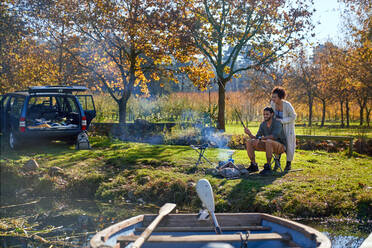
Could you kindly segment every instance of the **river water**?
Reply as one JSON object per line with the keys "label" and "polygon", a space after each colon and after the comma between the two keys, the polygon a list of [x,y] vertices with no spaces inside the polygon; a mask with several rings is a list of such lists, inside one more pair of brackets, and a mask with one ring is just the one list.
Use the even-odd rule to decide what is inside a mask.
{"label": "river water", "polygon": [[[37,199],[31,199],[6,200],[2,199],[0,209],[0,247],[20,247],[24,248],[49,247],[88,247],[90,238],[98,231],[112,224],[135,215],[147,213],[157,213],[157,206],[141,206],[129,203],[99,202],[83,199],[77,199],[39,198]],[[295,219],[297,221],[313,227],[326,234],[331,240],[334,248],[355,248],[359,246],[372,230],[372,222],[362,224],[354,220],[316,219]]]}

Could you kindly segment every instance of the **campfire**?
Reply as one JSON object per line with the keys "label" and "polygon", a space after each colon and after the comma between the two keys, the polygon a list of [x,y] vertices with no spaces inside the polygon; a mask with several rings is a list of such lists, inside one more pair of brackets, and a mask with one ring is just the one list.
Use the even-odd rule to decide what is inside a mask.
{"label": "campfire", "polygon": [[[220,158],[226,158],[224,159],[219,161],[217,166],[213,169],[216,171],[215,175],[221,176],[225,178],[231,179],[235,179],[240,178],[243,174],[247,174],[248,172],[243,165],[236,165],[234,162],[233,155],[236,151],[223,149],[220,153]],[[199,157],[197,161],[195,166],[198,166],[201,162],[202,158],[203,159],[212,165],[215,166],[211,161],[206,158],[204,154],[207,149],[209,146],[208,142],[204,144],[200,145],[191,145],[190,147],[194,149],[199,155]]]}
{"label": "campfire", "polygon": [[239,167],[242,167],[240,166],[235,165],[234,160],[232,157],[235,152],[236,151],[229,150],[225,152],[226,156],[227,156],[227,160],[219,161],[217,166],[216,169],[221,170],[225,168],[233,168],[239,170],[243,169]]}

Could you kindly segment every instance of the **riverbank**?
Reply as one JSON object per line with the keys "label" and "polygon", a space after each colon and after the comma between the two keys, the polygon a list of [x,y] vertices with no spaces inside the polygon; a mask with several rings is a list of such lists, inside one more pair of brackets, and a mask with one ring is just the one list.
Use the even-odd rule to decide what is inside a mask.
{"label": "riverbank", "polygon": [[[0,223],[0,247],[36,247],[40,248],[57,247],[88,247],[89,241],[96,232],[125,219],[141,214],[152,213],[157,213],[159,209],[153,205],[139,206],[139,204],[117,203],[108,203],[86,199],[62,199],[58,197],[38,198],[32,205],[25,207],[14,202],[12,208],[0,209],[1,216]],[[317,229],[327,235],[332,242],[332,247],[337,248],[358,248],[371,231],[371,227],[357,220],[347,219],[319,218],[296,218],[295,221],[302,223]],[[22,203],[27,199],[21,198],[18,203]]]}
{"label": "riverbank", "polygon": [[[303,169],[285,174],[279,173],[264,177],[254,174],[241,179],[229,180],[215,177],[206,173],[212,165],[204,163],[196,168],[195,164],[198,154],[188,146],[151,145],[139,143],[127,143],[101,136],[91,137],[92,150],[75,151],[73,147],[62,143],[44,144],[16,152],[3,150],[1,154],[1,198],[12,196],[37,197],[67,197],[86,198],[108,203],[123,202],[144,205],[148,203],[160,205],[166,202],[175,202],[180,210],[195,211],[201,206],[193,187],[198,179],[205,177],[211,182],[216,196],[216,212],[264,212],[287,217],[327,217],[334,216],[359,219],[363,221],[372,220],[372,210],[372,157],[356,154],[348,159],[346,152],[332,153],[321,151],[309,151],[297,150],[292,169]],[[239,150],[234,155],[235,163],[248,166],[248,159],[245,151]],[[206,155],[212,162],[217,163],[221,149],[208,149]],[[25,170],[24,165],[29,159],[35,159],[40,167],[33,170]],[[257,158],[260,166],[264,164],[264,154],[259,152]]]}

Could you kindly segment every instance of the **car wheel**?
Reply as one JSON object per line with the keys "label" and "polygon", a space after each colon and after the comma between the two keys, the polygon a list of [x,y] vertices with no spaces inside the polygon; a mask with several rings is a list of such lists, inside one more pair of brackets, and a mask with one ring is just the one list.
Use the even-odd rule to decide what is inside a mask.
{"label": "car wheel", "polygon": [[15,136],[13,131],[10,131],[9,136],[8,142],[9,146],[12,150],[14,150],[18,148],[18,142],[16,137]]}
{"label": "car wheel", "polygon": [[6,135],[4,135],[4,133],[0,135],[0,147],[1,149],[5,147],[5,144],[7,144]]}

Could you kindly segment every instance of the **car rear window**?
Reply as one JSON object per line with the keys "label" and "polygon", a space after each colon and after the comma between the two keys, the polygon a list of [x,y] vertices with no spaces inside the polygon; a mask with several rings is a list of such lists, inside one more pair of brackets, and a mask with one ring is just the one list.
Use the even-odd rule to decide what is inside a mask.
{"label": "car rear window", "polygon": [[24,103],[25,99],[22,97],[12,97],[11,101],[10,102],[10,113],[11,115],[16,117],[20,117]]}
{"label": "car rear window", "polygon": [[94,111],[95,109],[94,103],[92,95],[77,95],[77,97],[79,100],[84,111]]}
{"label": "car rear window", "polygon": [[40,112],[47,111],[71,112],[75,112],[78,113],[79,109],[73,96],[32,96],[29,101],[28,108],[29,110],[34,112],[36,111]]}
{"label": "car rear window", "polygon": [[64,100],[63,104],[67,106],[65,107],[69,107],[71,108],[71,112],[79,112],[79,109],[76,103],[75,98],[71,97],[68,97],[64,98]]}
{"label": "car rear window", "polygon": [[0,106],[1,107],[5,109],[5,107],[9,98],[9,96],[2,96],[1,102],[2,106]]}

